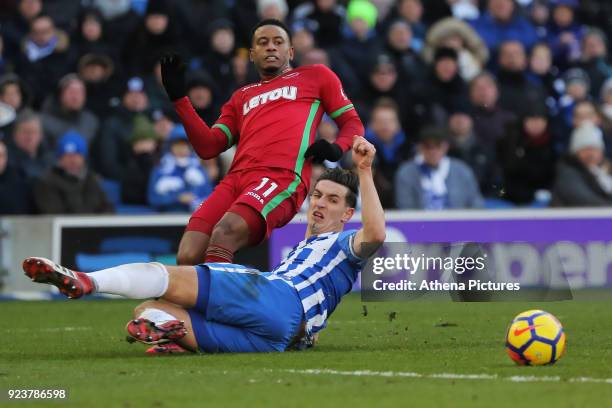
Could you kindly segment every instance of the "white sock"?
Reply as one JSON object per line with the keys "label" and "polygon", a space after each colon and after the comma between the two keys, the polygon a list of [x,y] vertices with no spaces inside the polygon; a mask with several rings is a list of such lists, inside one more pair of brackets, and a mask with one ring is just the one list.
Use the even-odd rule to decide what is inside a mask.
{"label": "white sock", "polygon": [[167,322],[173,320],[177,320],[177,318],[164,311],[159,309],[147,308],[137,317],[146,319],[152,322],[157,326],[161,325]]}
{"label": "white sock", "polygon": [[88,275],[94,282],[96,292],[115,294],[134,299],[144,299],[160,297],[165,293],[168,287],[169,279],[168,272],[164,265],[157,263],[135,263],[131,264],[127,264],[90,273]]}

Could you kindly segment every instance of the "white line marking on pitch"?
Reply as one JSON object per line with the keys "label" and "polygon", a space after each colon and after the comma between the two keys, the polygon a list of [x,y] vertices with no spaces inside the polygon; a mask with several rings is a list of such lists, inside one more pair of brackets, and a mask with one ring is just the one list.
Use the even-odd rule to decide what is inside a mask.
{"label": "white line marking on pitch", "polygon": [[2,331],[9,333],[32,332],[36,331],[37,332],[52,332],[69,331],[67,332],[74,331],[85,331],[92,330],[94,327],[86,326],[78,326],[74,327],[63,327],[41,328],[11,328],[5,329]]}
{"label": "white line marking on pitch", "polygon": [[268,369],[265,371],[280,371],[295,374],[320,375],[361,376],[384,377],[420,378],[425,379],[462,380],[500,380],[514,382],[561,382],[584,383],[597,383],[612,384],[612,378],[603,378],[581,377],[564,379],[558,376],[517,376],[501,377],[495,374],[470,374],[448,373],[441,373],[425,374],[414,372],[378,371],[365,370],[345,371],[330,369],[284,369],[280,370]]}

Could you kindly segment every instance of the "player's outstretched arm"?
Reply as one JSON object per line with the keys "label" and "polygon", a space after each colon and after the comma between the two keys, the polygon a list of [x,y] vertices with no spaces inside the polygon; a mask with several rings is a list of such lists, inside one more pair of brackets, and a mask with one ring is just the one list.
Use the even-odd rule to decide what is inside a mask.
{"label": "player's outstretched arm", "polygon": [[175,109],[181,120],[184,126],[190,142],[198,156],[204,159],[210,159],[217,156],[231,146],[231,139],[222,128],[209,128],[207,124],[201,119],[193,107],[189,99],[186,95],[185,75],[186,69],[186,65],[178,54],[165,55],[160,59],[162,82],[169,98],[173,102]]}
{"label": "player's outstretched arm", "polygon": [[376,151],[375,147],[364,138],[358,135],[354,140],[352,148],[352,158],[355,165],[359,180],[362,209],[361,213],[363,226],[357,233],[353,242],[353,249],[356,255],[362,258],[366,258],[376,251],[384,241],[386,236],[385,229],[385,221],[383,209],[373,181],[372,166]]}

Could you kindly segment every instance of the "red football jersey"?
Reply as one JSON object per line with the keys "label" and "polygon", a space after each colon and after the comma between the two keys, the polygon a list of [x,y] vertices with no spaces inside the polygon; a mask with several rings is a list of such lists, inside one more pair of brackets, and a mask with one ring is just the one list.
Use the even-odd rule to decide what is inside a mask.
{"label": "red football jersey", "polygon": [[[344,92],[338,78],[330,69],[323,65],[311,65],[293,69],[271,80],[248,85],[237,90],[223,107],[219,118],[212,127],[221,129],[228,138],[228,147],[237,143],[237,150],[230,171],[236,171],[254,168],[282,168],[295,171],[309,187],[311,168],[310,160],[303,159],[305,151],[314,140],[318,126],[324,113],[335,119],[348,111],[354,110],[353,105]],[[352,143],[352,136],[340,136],[336,141],[345,151]]]}

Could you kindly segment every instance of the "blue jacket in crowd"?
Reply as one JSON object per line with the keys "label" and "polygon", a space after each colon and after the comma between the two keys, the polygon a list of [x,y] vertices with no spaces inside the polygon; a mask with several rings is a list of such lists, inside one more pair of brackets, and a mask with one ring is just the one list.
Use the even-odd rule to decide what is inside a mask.
{"label": "blue jacket in crowd", "polygon": [[[212,191],[212,185],[206,173],[199,160],[195,155],[185,158],[177,158],[170,153],[166,153],[162,158],[160,164],[154,168],[149,184],[148,193],[149,204],[160,211],[181,212],[193,211]],[[192,193],[195,197],[190,203],[186,204],[180,202],[179,197],[185,193]]]}

